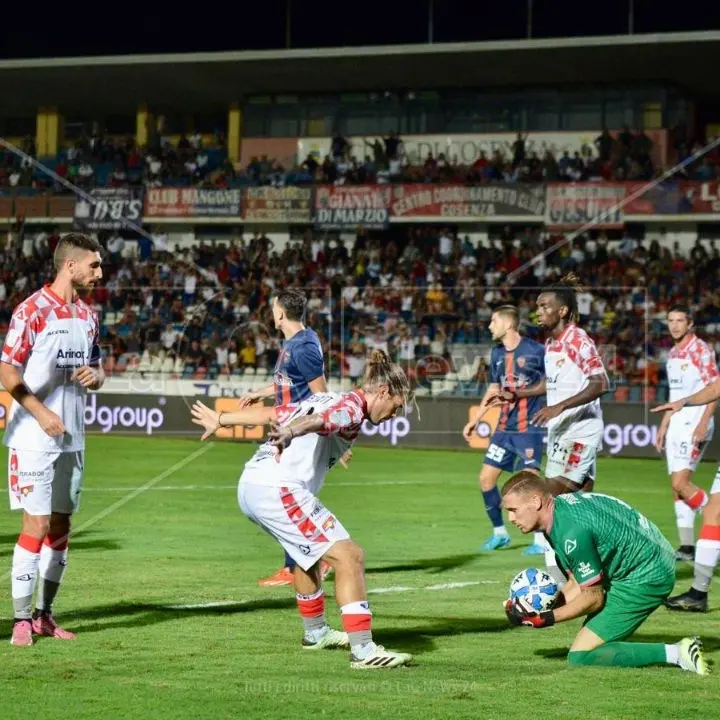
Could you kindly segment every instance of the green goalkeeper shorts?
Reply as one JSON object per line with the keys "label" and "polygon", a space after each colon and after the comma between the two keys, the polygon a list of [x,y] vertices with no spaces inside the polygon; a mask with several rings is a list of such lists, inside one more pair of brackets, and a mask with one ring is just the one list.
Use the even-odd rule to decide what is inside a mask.
{"label": "green goalkeeper shorts", "polygon": [[601,610],[589,616],[584,625],[607,643],[624,639],[633,634],[638,628],[664,601],[672,591],[675,581],[675,573],[668,573],[667,582],[635,584],[629,583],[621,584],[616,582],[607,593],[605,604]]}

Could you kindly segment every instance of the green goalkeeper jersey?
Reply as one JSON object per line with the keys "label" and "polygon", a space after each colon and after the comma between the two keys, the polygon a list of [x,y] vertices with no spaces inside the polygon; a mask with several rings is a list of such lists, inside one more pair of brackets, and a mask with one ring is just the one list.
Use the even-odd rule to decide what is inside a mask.
{"label": "green goalkeeper jersey", "polygon": [[675,573],[675,561],[673,548],[657,527],[644,516],[626,503],[614,497],[595,493],[562,494],[555,498],[552,525],[546,536],[555,551],[560,567],[572,573],[579,585],[588,585],[600,582],[607,589],[616,584],[637,586],[667,582],[668,572]]}

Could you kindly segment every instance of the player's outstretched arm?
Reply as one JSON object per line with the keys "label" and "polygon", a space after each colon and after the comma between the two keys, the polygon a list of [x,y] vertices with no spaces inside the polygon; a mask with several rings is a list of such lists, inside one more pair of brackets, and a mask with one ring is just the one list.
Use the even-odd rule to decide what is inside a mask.
{"label": "player's outstretched arm", "polygon": [[519,399],[542,396],[547,394],[546,385],[546,379],[544,377],[534,385],[529,387],[520,389],[515,393],[518,400]]}
{"label": "player's outstretched arm", "polygon": [[663,404],[651,409],[652,413],[667,412],[674,413],[687,406],[699,406],[708,404],[715,401],[720,400],[720,382],[714,382],[696,393],[685,398],[680,399],[676,401]]}
{"label": "player's outstretched arm", "polygon": [[239,405],[240,411],[251,406],[260,401],[273,396],[275,392],[274,384],[269,385],[256,391],[243,395],[239,400]]}
{"label": "player's outstretched arm", "polygon": [[55,413],[44,405],[40,399],[30,391],[24,382],[19,368],[7,362],[0,362],[0,382],[13,398],[20,405],[34,417],[44,432],[51,437],[59,437],[65,433],[65,428],[61,418]]}
{"label": "player's outstretched arm", "polygon": [[206,406],[201,401],[196,401],[191,409],[193,423],[203,427],[205,431],[201,437],[203,441],[210,437],[221,428],[238,425],[253,426],[269,424],[275,419],[275,408],[268,407],[249,408],[231,412],[217,412]]}

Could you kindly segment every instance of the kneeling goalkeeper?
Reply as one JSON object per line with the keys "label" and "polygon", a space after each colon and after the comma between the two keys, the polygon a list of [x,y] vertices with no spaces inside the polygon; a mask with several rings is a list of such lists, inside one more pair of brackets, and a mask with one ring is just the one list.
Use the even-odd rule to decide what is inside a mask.
{"label": "kneeling goalkeeper", "polygon": [[558,563],[569,580],[562,590],[561,605],[550,611],[537,613],[520,599],[506,601],[505,609],[511,624],[538,628],[587,616],[569,651],[569,665],[588,665],[637,667],[658,664],[671,664],[702,675],[709,674],[709,668],[702,654],[702,642],[697,638],[685,638],[674,644],[624,642],[670,594],[675,584],[675,561],[673,548],[655,525],[633,508],[615,497],[591,493],[576,493],[552,497],[545,480],[530,472],[521,471],[508,480],[502,489],[503,503],[510,521],[524,533],[542,531],[557,555]]}

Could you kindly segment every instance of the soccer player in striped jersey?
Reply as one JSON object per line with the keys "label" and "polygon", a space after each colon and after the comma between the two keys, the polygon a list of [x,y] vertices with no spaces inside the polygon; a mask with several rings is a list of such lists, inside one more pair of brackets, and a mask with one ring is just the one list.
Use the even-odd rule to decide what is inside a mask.
{"label": "soccer player in striped jersey", "polygon": [[[675,510],[680,546],[676,552],[676,560],[693,562],[695,548],[694,527],[695,515],[704,508],[708,501],[707,494],[690,480],[713,434],[714,428],[713,416],[718,403],[714,402],[703,407],[685,407],[673,415],[665,414],[657,436],[656,447],[660,453],[664,448],[675,499]],[[668,356],[666,368],[671,401],[686,397],[720,379],[714,351],[695,334],[691,313],[687,306],[676,305],[670,308],[667,318],[669,332],[675,343]]]}
{"label": "soccer player in striped jersey", "polygon": [[[493,527],[493,534],[480,549],[487,551],[507,547],[511,542],[502,518],[501,499],[497,484],[502,472],[523,469],[539,472],[542,464],[544,431],[530,425],[529,420],[544,406],[544,398],[537,396],[503,404],[499,421],[490,441],[479,476],[479,481],[487,514]],[[544,376],[544,345],[522,336],[518,333],[519,317],[517,308],[511,305],[504,305],[493,310],[489,327],[493,340],[498,344],[492,350],[490,364],[490,381],[476,417],[465,426],[463,434],[468,442],[488,409],[486,400],[502,390],[513,392],[521,388],[537,384]],[[524,551],[525,555],[544,553],[544,542],[533,544]]]}
{"label": "soccer player in striped jersey", "polygon": [[[319,338],[314,330],[305,326],[304,322],[306,314],[307,300],[303,294],[295,290],[282,290],[272,300],[273,325],[284,335],[284,342],[277,360],[273,375],[273,383],[257,391],[246,394],[240,399],[240,409],[274,396],[276,406],[298,403],[317,393],[327,392],[323,354]],[[271,576],[259,580],[259,585],[264,587],[283,586],[291,585],[293,581],[294,559],[286,553],[283,567]]]}
{"label": "soccer player in striped jersey", "polygon": [[[239,482],[238,499],[242,512],[279,541],[296,562],[294,582],[298,607],[303,625],[303,648],[310,650],[350,646],[352,669],[384,669],[410,664],[412,655],[389,651],[374,642],[371,630],[372,616],[367,598],[363,553],[339,520],[317,497],[327,473],[343,456],[357,437],[364,421],[377,425],[389,419],[409,404],[412,395],[407,378],[399,366],[390,362],[384,351],[375,350],[368,361],[362,389],[340,394],[331,393],[314,395],[298,404],[267,408],[250,408],[231,413],[217,413],[198,402],[192,407],[193,422],[204,427],[203,441],[221,427],[232,425],[255,425],[272,423],[272,432],[245,466]],[[320,567],[323,558],[335,568],[335,597],[340,609],[344,633],[330,628],[325,617],[325,603]]]}
{"label": "soccer player in striped jersey", "polygon": [[[708,595],[714,572],[720,560],[720,467],[711,488],[709,501],[703,511],[703,522],[695,549],[694,558],[694,579],[691,587],[687,592],[668,598],[665,602],[666,607],[673,610],[696,612],[706,612],[708,608]],[[665,412],[666,416],[682,412],[684,408],[695,408],[717,402],[720,398],[720,383],[714,381],[692,395],[666,403],[652,409],[652,412]]]}

